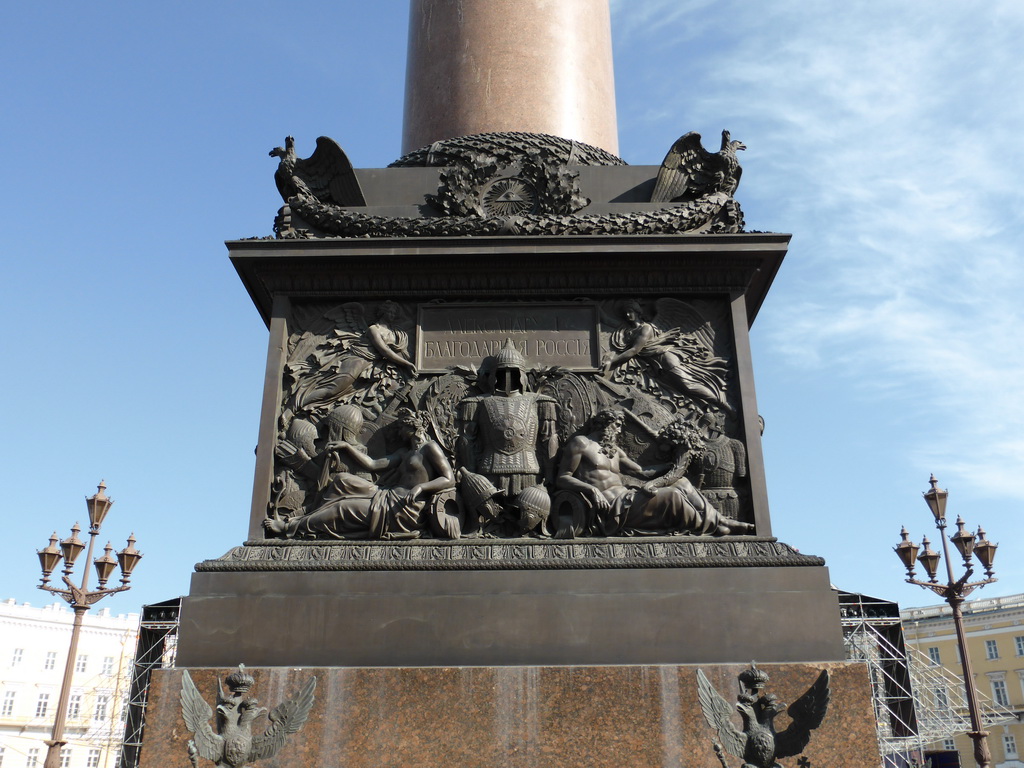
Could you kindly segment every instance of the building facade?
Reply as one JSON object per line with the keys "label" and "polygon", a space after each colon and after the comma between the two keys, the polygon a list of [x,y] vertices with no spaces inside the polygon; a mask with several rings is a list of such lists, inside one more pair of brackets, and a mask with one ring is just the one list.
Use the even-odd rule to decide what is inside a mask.
{"label": "building facade", "polygon": [[[995,706],[1011,711],[1016,718],[988,728],[993,765],[997,768],[1024,768],[1024,633],[1024,594],[969,601],[963,605],[964,623],[968,649],[978,692]],[[907,644],[926,655],[932,665],[944,667],[962,679],[958,646],[949,606],[944,603],[940,605],[904,609],[901,614]],[[932,745],[933,750],[955,750],[959,752],[961,765],[974,765],[973,742],[964,733]],[[951,694],[940,686],[927,694],[936,708],[950,706]]]}
{"label": "building facade", "polygon": [[[73,612],[61,602],[39,608],[9,600],[0,603],[0,768],[42,768],[55,715],[70,642]],[[105,607],[85,615],[74,665],[65,736],[67,743],[62,752],[61,768],[116,768],[123,729],[123,709],[127,698],[139,624],[139,614],[112,615]]]}

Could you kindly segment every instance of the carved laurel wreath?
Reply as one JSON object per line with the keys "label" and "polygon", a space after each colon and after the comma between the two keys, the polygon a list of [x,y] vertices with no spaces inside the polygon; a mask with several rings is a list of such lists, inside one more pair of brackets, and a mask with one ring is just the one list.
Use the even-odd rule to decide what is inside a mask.
{"label": "carved laurel wreath", "polygon": [[[720,193],[654,211],[636,211],[623,213],[559,215],[549,214],[528,214],[517,217],[446,216],[417,218],[372,216],[349,208],[323,204],[311,197],[293,197],[275,220],[276,239],[328,237],[409,237],[527,235],[677,234],[683,232],[732,233],[744,231],[742,214],[738,203]],[[295,228],[290,219],[294,212],[302,221],[321,230],[325,235],[317,235],[308,230]]]}
{"label": "carved laurel wreath", "polygon": [[534,150],[527,153],[522,162],[502,166],[494,156],[481,153],[473,153],[469,162],[441,171],[438,194],[427,196],[427,200],[446,216],[486,218],[522,214],[570,215],[584,208],[591,201],[580,193],[577,171],[571,171],[563,164],[551,161],[540,152]]}

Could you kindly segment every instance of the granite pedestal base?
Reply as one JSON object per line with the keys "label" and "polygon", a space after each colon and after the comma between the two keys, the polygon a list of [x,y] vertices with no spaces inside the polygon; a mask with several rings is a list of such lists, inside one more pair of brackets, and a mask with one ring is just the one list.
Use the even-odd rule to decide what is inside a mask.
{"label": "granite pedestal base", "polygon": [[[712,746],[717,737],[704,720],[698,698],[695,666],[609,666],[409,668],[247,668],[256,680],[251,693],[269,708],[296,695],[311,675],[318,676],[316,700],[304,729],[291,736],[276,757],[256,762],[256,768],[388,767],[443,768],[679,768],[722,768]],[[813,683],[822,668],[830,669],[832,697],[828,713],[804,750],[801,765],[876,768],[880,763],[866,666],[852,663],[758,665],[771,676],[768,691],[791,703]],[[187,765],[188,734],[180,713],[181,669],[154,671],[149,695],[140,768]],[[722,696],[735,701],[737,675],[747,665],[700,665]],[[191,676],[207,701],[213,701],[218,679],[230,669],[190,669]],[[268,723],[264,717],[256,721],[252,732],[259,735]],[[789,724],[784,713],[776,719],[780,731]],[[737,757],[725,756],[732,767],[742,764]],[[784,760],[785,765],[796,765],[796,757]]]}
{"label": "granite pedestal base", "polygon": [[[844,658],[837,600],[829,584],[827,569],[821,565],[769,566],[775,556],[753,554],[754,546],[770,553],[773,542],[718,542],[707,545],[718,551],[743,551],[747,567],[708,567],[717,560],[705,557],[705,567],[670,567],[673,557],[654,558],[625,567],[576,567],[571,546],[640,547],[671,554],[671,546],[701,546],[697,543],[548,544],[550,559],[519,560],[523,552],[511,549],[510,560],[473,561],[474,547],[461,547],[470,560],[333,561],[334,551],[265,546],[256,564],[239,559],[201,564],[182,610],[177,662],[185,667],[250,665],[259,666],[466,666],[748,663],[752,659],[768,661],[836,661]],[[345,553],[373,559],[395,551],[407,556],[416,550],[347,546]],[[289,559],[289,555],[317,556],[318,570]],[[788,553],[788,562],[821,560]]]}

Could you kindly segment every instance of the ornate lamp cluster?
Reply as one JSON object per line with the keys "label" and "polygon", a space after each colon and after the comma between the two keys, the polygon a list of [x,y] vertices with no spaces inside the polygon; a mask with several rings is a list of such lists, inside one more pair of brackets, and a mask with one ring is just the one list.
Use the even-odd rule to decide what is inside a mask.
{"label": "ornate lamp cluster", "polygon": [[[135,534],[129,536],[126,547],[114,557],[112,545],[108,542],[102,555],[93,560],[98,580],[98,589],[88,590],[89,568],[84,568],[80,586],[70,580],[77,560],[87,545],[78,537],[82,530],[76,522],[68,538],[60,540],[56,532],[52,534],[48,545],[37,552],[42,570],[40,589],[61,596],[74,609],[74,620],[66,665],[51,738],[46,741],[48,748],[44,768],[60,768],[60,753],[65,741],[63,737],[77,647],[84,615],[93,604],[109,595],[128,590],[131,575],[142,555],[135,547]],[[89,537],[87,561],[91,560],[96,537],[114,501],[105,494],[106,485],[101,481],[94,495],[86,498],[89,518]],[[67,589],[49,586],[50,576],[63,559],[62,580]],[[106,585],[118,565],[121,571],[120,586],[108,589]]]}
{"label": "ornate lamp cluster", "polygon": [[[901,531],[901,540],[894,550],[908,571],[907,582],[929,589],[939,595],[950,605],[957,638],[972,729],[968,734],[974,742],[974,756],[980,768],[990,768],[991,756],[987,740],[988,734],[983,728],[972,669],[964,632],[961,607],[966,597],[975,589],[996,581],[992,565],[998,545],[987,540],[984,530],[979,526],[976,535],[967,531],[965,521],[958,515],[956,532],[950,537],[946,536],[946,504],[949,492],[938,487],[936,478],[931,474],[930,481],[931,488],[923,494],[934,519],[942,543],[943,555],[931,549],[931,543],[925,535],[920,546],[913,543],[905,526]],[[950,540],[963,559],[964,573],[959,579],[955,578],[948,544]],[[986,579],[970,582],[974,571],[974,557],[985,570]],[[914,568],[919,561],[930,579],[926,582],[916,579]],[[943,584],[938,578],[939,562],[945,555],[947,580]]]}
{"label": "ornate lamp cluster", "polygon": [[[74,591],[86,594],[87,574],[83,574],[82,586],[76,589],[70,580],[77,559],[86,546],[79,538],[80,527],[77,522],[71,527],[71,536],[60,541],[56,531],[52,534],[48,545],[38,552],[42,573],[40,588],[61,596],[69,603],[74,603]],[[104,596],[129,589],[130,576],[142,555],[135,547],[136,538],[131,534],[128,539],[126,547],[117,553],[116,560],[112,554],[113,548],[109,541],[104,549],[104,554],[93,561],[98,578],[100,595],[89,601],[90,605]],[[89,558],[91,558],[94,541],[114,501],[105,494],[106,485],[101,480],[96,494],[86,499],[90,524]],[[65,590],[48,586],[52,573],[57,567],[64,560],[63,580],[69,589]],[[119,564],[121,572],[120,587],[109,590],[105,587],[114,569]]]}
{"label": "ornate lamp cluster", "polygon": [[[979,526],[977,533],[973,534],[965,530],[966,522],[959,515],[956,522],[957,530],[949,539],[960,554],[966,571],[962,578],[954,581],[945,531],[947,525],[946,516],[947,491],[938,487],[936,478],[932,475],[929,482],[932,488],[923,494],[940,533],[946,558],[949,581],[945,585],[938,583],[938,568],[942,555],[931,549],[931,543],[925,535],[920,546],[913,543],[905,526],[901,529],[901,540],[894,550],[908,571],[907,582],[931,589],[945,598],[947,590],[956,587],[962,599],[977,587],[996,581],[992,566],[998,545],[987,540],[984,529]],[[977,582],[967,583],[974,569],[972,557],[977,559],[985,571],[986,579]],[[915,579],[915,565],[919,562],[929,577],[928,583]]]}

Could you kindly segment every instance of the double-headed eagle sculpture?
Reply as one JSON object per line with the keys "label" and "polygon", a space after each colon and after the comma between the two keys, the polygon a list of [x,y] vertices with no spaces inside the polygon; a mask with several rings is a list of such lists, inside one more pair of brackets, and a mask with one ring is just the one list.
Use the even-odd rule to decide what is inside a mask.
{"label": "double-headed eagle sculpture", "polygon": [[[776,759],[799,755],[809,742],[811,732],[820,725],[827,711],[831,694],[829,685],[830,679],[828,671],[824,669],[808,690],[788,707],[773,694],[766,694],[762,692],[769,679],[767,674],[753,664],[738,677],[743,689],[734,706],[721,696],[701,670],[697,671],[698,694],[705,720],[719,735],[713,746],[724,768],[729,768],[722,750],[744,760],[742,768],[781,768]],[[784,711],[793,719],[785,730],[776,733],[774,719]],[[742,729],[737,728],[733,721],[733,712],[738,712],[742,720]]]}
{"label": "double-headed eagle sculpture", "polygon": [[255,681],[240,663],[238,670],[226,677],[229,695],[218,680],[216,715],[216,731],[209,722],[214,713],[198,691],[187,670],[183,671],[181,695],[182,716],[188,729],[195,737],[188,743],[188,752],[193,768],[198,768],[198,757],[212,761],[220,768],[239,768],[257,760],[274,756],[284,744],[287,736],[300,730],[305,723],[315,699],[314,695],[317,679],[312,676],[296,698],[277,705],[268,715],[269,724],[261,735],[253,736],[252,729],[254,721],[269,710],[258,706],[258,700],[245,696]]}

